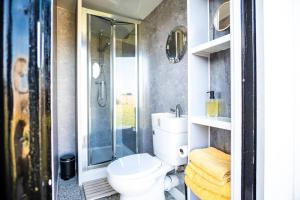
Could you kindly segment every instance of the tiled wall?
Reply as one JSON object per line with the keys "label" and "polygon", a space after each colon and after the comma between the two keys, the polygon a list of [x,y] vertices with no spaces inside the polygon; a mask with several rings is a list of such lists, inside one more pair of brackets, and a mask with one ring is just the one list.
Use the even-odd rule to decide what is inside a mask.
{"label": "tiled wall", "polygon": [[222,51],[210,55],[210,90],[216,91],[215,92],[215,97],[220,100],[221,109],[219,114],[223,117],[231,117],[231,91],[230,84],[231,80],[230,71],[230,49]]}
{"label": "tiled wall", "polygon": [[58,148],[59,156],[68,153],[75,153],[76,149],[76,135],[75,106],[76,98],[75,94],[76,82],[76,67],[75,63],[76,43],[76,24],[75,11],[59,7],[57,7],[57,102],[58,100],[57,107],[58,135]]}
{"label": "tiled wall", "polygon": [[[216,98],[220,100],[220,116],[225,117],[231,117],[231,90],[230,61],[230,50],[226,50],[211,55],[210,66],[210,90],[214,90],[216,94]],[[227,153],[231,153],[231,135],[230,131],[214,128],[210,128],[210,145],[219,149]]]}
{"label": "tiled wall", "polygon": [[[165,0],[140,24],[140,94],[140,109],[139,150],[142,152],[153,152],[152,144],[151,113],[160,112],[167,112],[178,103],[182,105],[187,115],[187,89],[188,85],[187,76],[187,56],[184,57],[182,61],[177,64],[170,64],[166,57],[165,50],[166,40],[170,31],[175,27],[180,25],[187,26],[186,13],[186,2],[179,0]],[[211,56],[211,69],[210,73],[211,79],[211,88],[217,92],[216,96],[222,99],[222,116],[230,117],[230,63],[230,51],[228,50],[215,54]],[[211,129],[211,145],[229,153],[230,151],[230,131],[215,129]],[[218,1],[210,1],[210,19],[212,20],[216,9],[224,2],[220,0]],[[217,32],[213,30],[213,24],[209,23],[212,28],[210,39],[227,34],[229,30],[222,32]]]}
{"label": "tiled wall", "polygon": [[170,108],[175,106],[177,104],[181,104],[184,110],[184,113],[187,114],[187,89],[188,85],[187,76],[187,52],[182,61],[176,64],[171,64],[167,59],[165,50],[167,38],[170,31],[177,26],[187,26],[186,1],[180,0],[164,0],[140,25],[140,92],[140,113],[139,121],[140,125],[139,134],[139,152],[153,152],[152,143],[151,113],[160,112],[169,112]]}

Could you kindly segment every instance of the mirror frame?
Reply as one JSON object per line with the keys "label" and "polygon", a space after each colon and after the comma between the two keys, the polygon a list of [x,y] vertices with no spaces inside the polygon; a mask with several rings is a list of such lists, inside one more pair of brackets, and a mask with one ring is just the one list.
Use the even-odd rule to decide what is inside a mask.
{"label": "mirror frame", "polygon": [[[187,38],[187,28],[184,26],[177,26],[171,30],[168,35],[166,43],[166,49],[165,47],[166,53],[166,55],[170,63],[175,64],[175,63],[179,63],[183,58],[186,53],[188,43]],[[183,33],[185,40],[185,42],[182,50],[182,54],[180,55],[177,52],[176,54],[180,56],[175,57],[170,57],[168,51],[169,53],[169,49],[167,48],[169,43],[169,39],[172,32],[176,32],[174,31],[181,31]],[[177,47],[177,44],[176,45]]]}
{"label": "mirror frame", "polygon": [[228,25],[221,29],[217,29],[216,26],[216,17],[222,7],[224,7],[227,3],[229,7],[229,19],[230,17],[230,1],[225,1],[227,2],[222,3],[215,12],[213,19],[213,25],[215,29],[215,30],[219,32],[224,31],[230,27],[230,19]]}

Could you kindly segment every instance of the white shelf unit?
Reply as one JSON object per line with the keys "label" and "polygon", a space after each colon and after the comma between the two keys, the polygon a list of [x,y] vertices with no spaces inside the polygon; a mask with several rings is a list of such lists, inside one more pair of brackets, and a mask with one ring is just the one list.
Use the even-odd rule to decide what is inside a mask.
{"label": "white shelf unit", "polygon": [[210,54],[215,53],[220,51],[225,50],[230,48],[230,34],[223,36],[218,38],[204,43],[192,48],[192,54],[200,56],[209,57]]}
{"label": "white shelf unit", "polygon": [[191,123],[200,125],[204,126],[217,128],[227,130],[231,130],[231,119],[226,117],[211,117],[202,116],[198,117],[192,117],[190,121]]}
{"label": "white shelf unit", "polygon": [[[216,0],[187,0],[188,40],[188,111],[189,115],[188,120],[188,150],[191,151],[198,148],[208,147],[210,142],[210,128],[213,127],[231,131],[231,189],[231,199],[239,199],[241,185],[240,181],[241,171],[241,138],[240,134],[241,130],[241,62],[241,37],[240,33],[241,28],[240,23],[240,0],[230,0],[230,7],[231,12],[230,23],[230,34],[218,38],[210,41],[210,31],[211,31],[209,19],[209,2]],[[231,68],[230,72],[231,102],[231,118],[210,118],[206,117],[205,103],[207,100],[207,96],[206,92],[210,89],[210,58],[212,54],[226,49],[230,49],[230,58]],[[197,196],[188,188],[188,200],[198,200]]]}

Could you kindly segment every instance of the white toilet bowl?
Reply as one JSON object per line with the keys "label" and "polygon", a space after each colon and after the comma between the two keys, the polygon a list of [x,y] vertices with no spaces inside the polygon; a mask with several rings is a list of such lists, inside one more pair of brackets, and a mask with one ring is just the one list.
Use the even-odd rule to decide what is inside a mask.
{"label": "white toilet bowl", "polygon": [[[116,191],[120,193],[120,200],[165,200],[164,191],[176,187],[179,183],[178,177],[174,175],[171,175],[166,178],[166,174],[175,168],[175,166],[179,166],[187,163],[187,158],[180,157],[178,151],[179,147],[187,144],[187,117],[175,118],[175,114],[165,113],[157,113],[152,115],[153,139],[153,148],[155,157],[146,153],[142,154],[136,154],[121,158],[111,163],[107,168],[108,175],[107,176],[109,182]],[[176,125],[174,129],[173,125]]]}
{"label": "white toilet bowl", "polygon": [[117,160],[111,163],[107,168],[108,175],[107,177],[110,184],[116,191],[120,193],[120,200],[165,200],[164,191],[164,180],[167,173],[168,172],[175,168],[171,166],[161,161],[161,160],[146,153],[142,154],[136,154],[124,157]]}

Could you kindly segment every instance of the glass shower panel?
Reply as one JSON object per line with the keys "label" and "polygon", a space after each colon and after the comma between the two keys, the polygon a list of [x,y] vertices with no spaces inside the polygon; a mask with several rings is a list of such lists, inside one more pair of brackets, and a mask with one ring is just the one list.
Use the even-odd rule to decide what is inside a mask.
{"label": "glass shower panel", "polygon": [[115,78],[114,82],[115,86],[115,134],[116,137],[115,142],[116,147],[115,150],[115,154],[116,158],[119,158],[128,155],[136,153],[136,149],[137,145],[136,143],[137,133],[136,127],[137,99],[137,68],[136,45],[136,26],[133,24],[124,23],[122,24],[118,24],[114,26],[115,34],[115,55],[114,62]]}
{"label": "glass shower panel", "polygon": [[112,120],[111,87],[111,57],[111,43],[112,27],[110,21],[93,15],[88,15],[88,45],[89,89],[89,115],[88,158],[88,165],[94,165],[103,163],[112,160],[113,156]]}

